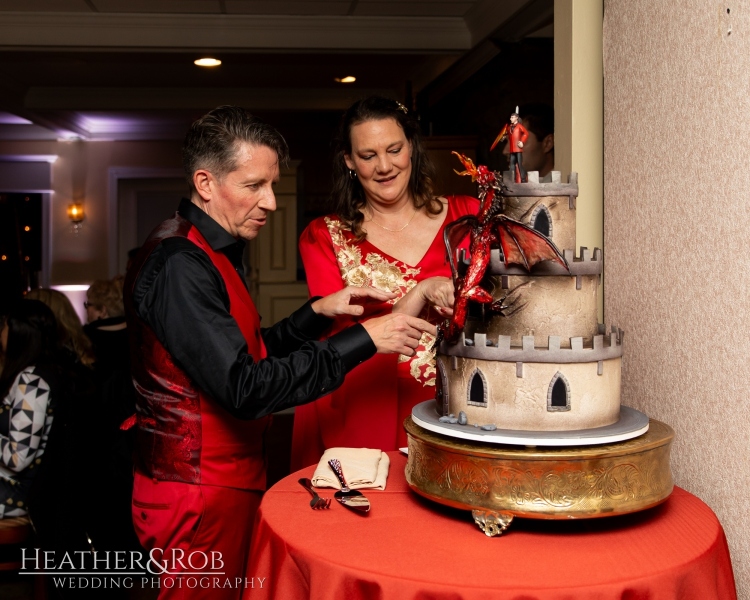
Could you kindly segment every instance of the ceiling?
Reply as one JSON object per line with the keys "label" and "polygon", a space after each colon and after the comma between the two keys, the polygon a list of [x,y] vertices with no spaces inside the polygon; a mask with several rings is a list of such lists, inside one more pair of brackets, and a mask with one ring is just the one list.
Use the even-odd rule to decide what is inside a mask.
{"label": "ceiling", "polygon": [[[529,37],[552,37],[552,0],[33,0],[0,0],[0,139],[87,139],[92,140],[181,139],[188,123],[208,109],[221,104],[238,104],[263,115],[308,115],[323,111],[341,111],[356,98],[376,92],[410,103],[418,96],[428,104],[436,102],[500,53],[501,44]],[[222,65],[211,69],[196,67],[192,61],[205,55],[221,59]],[[336,83],[335,78],[353,75],[358,80],[351,84]]]}

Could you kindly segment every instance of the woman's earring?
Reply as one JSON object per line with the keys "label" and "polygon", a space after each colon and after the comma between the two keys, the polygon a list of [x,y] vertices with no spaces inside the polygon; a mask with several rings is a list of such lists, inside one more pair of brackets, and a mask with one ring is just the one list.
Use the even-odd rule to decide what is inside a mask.
{"label": "woman's earring", "polygon": [[349,169],[349,175],[350,179],[355,180],[357,177],[356,171],[352,169]]}

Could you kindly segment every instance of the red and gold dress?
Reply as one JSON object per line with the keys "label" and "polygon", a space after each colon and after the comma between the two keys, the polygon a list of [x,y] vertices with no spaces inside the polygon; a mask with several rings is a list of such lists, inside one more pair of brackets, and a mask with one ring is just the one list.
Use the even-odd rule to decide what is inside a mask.
{"label": "red and gold dress", "polygon": [[[434,396],[435,374],[434,355],[428,350],[434,341],[432,336],[424,334],[414,357],[378,354],[349,372],[343,385],[331,394],[314,402],[295,408],[291,468],[295,470],[317,462],[325,449],[333,447],[363,447],[393,450],[407,445],[403,422],[415,405]],[[479,206],[477,199],[466,196],[449,196],[444,221],[424,256],[416,265],[409,265],[386,254],[366,240],[357,242],[349,229],[334,215],[318,218],[309,225],[301,235],[299,247],[307,278],[310,296],[324,296],[335,292],[348,285],[369,286],[398,294],[396,299],[365,308],[365,314],[359,317],[339,317],[329,335],[355,323],[390,312],[393,304],[421,281],[434,276],[451,277],[443,240],[443,232],[446,225],[466,214],[476,214]],[[427,307],[420,317],[437,324],[441,317]]]}

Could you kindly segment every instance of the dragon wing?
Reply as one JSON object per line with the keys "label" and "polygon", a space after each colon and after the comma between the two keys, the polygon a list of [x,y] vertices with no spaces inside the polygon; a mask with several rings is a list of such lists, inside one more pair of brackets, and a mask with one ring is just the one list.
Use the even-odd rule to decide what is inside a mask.
{"label": "dragon wing", "polygon": [[465,215],[445,226],[443,235],[446,252],[450,265],[454,283],[455,285],[458,275],[456,260],[456,251],[467,237],[469,233],[478,223],[477,217],[473,215]]}
{"label": "dragon wing", "polygon": [[552,241],[544,235],[532,228],[520,222],[503,215],[497,215],[495,224],[497,235],[504,257],[505,265],[515,264],[524,266],[527,271],[541,261],[550,260],[559,264],[569,271],[567,262]]}

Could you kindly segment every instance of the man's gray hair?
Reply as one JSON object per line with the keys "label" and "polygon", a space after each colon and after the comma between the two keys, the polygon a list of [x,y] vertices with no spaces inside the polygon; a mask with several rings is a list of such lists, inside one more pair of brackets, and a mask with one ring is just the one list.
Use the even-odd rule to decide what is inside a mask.
{"label": "man's gray hair", "polygon": [[220,179],[236,168],[237,153],[240,143],[247,143],[257,146],[266,146],[276,152],[280,166],[285,166],[289,158],[288,146],[282,135],[273,127],[239,107],[226,105],[215,108],[192,124],[185,138],[182,151],[184,169],[191,194],[194,190],[193,175],[197,169],[206,169]]}

